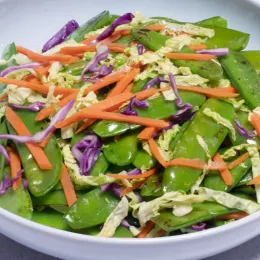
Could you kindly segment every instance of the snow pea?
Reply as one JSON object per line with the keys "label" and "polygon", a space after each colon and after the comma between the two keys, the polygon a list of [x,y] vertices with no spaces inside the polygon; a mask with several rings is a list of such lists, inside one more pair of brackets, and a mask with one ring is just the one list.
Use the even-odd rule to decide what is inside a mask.
{"label": "snow pea", "polygon": [[118,141],[112,140],[104,146],[103,151],[104,155],[109,162],[119,166],[123,166],[131,164],[134,160],[137,153],[137,149],[138,141],[137,134],[138,133],[134,132],[120,137]]}
{"label": "snow pea", "polygon": [[83,69],[89,61],[83,60],[79,60],[81,61],[75,62],[75,63],[64,66],[64,70],[63,68],[62,72],[66,72],[72,75],[77,76],[81,75],[81,73]]}
{"label": "snow pea", "polygon": [[215,175],[209,175],[205,177],[204,182],[204,186],[211,189],[228,192],[229,191],[235,187],[239,182],[247,173],[251,169],[252,165],[251,160],[249,157],[243,164],[244,165],[239,165],[230,170],[230,171],[232,178],[233,181],[231,186],[227,186],[223,180],[219,173]]}
{"label": "snow pea", "polygon": [[159,216],[154,218],[153,221],[156,224],[161,228],[166,231],[169,232],[177,230],[181,228],[187,227],[197,223],[206,221],[211,219],[215,217],[238,211],[239,210],[234,209],[230,209],[226,207],[215,202],[208,202],[206,201],[202,203],[193,203],[193,211],[186,215],[181,217],[177,217],[172,214],[172,210],[170,209],[161,211]]}
{"label": "snow pea", "polygon": [[148,77],[147,79],[141,80],[136,81],[133,85],[132,89],[132,93],[134,93],[134,94],[143,90],[145,85],[150,79]]}
{"label": "snow pea", "polygon": [[259,73],[260,69],[260,51],[258,50],[255,50],[251,51],[244,51],[240,53],[251,63],[255,70]]}
{"label": "snow pea", "polygon": [[155,165],[156,161],[154,157],[150,155],[145,151],[142,148],[138,150],[134,159],[133,164],[136,168],[141,169],[149,169],[153,167]]}
{"label": "snow pea", "polygon": [[144,184],[143,185],[141,189],[141,196],[148,197],[158,197],[163,195],[162,186],[162,174],[160,173],[155,175],[154,175],[148,178]]}
{"label": "snow pea", "polygon": [[[220,114],[223,117],[231,121],[234,121],[234,106],[222,100],[212,99],[208,99],[196,114],[194,118],[178,141],[173,152],[173,159],[182,157],[186,158],[206,160],[206,155],[203,149],[196,139],[196,135],[200,135],[204,140],[208,146],[210,155],[213,156],[219,148],[228,133],[228,129],[203,113],[204,109],[208,108],[215,112]],[[164,192],[173,191],[181,191],[188,192],[199,177],[202,172],[201,170],[184,167],[180,167],[174,166],[175,167],[170,167],[165,170],[163,178],[163,188]]]}
{"label": "snow pea", "polygon": [[34,211],[31,219],[32,221],[37,223],[40,224],[58,229],[63,230],[70,230],[70,228],[63,218],[63,214],[51,209],[45,209],[42,211]]}
{"label": "snow pea", "polygon": [[93,190],[85,194],[85,195],[78,199],[76,203],[70,207],[68,211],[64,217],[69,226],[74,229],[81,229],[90,227],[98,225],[104,223],[107,218],[111,213],[117,205],[119,201],[119,199],[115,197],[112,193],[108,192],[103,193],[99,187]]}
{"label": "snow pea", "polygon": [[[145,109],[140,109],[136,108],[139,116],[144,117],[159,119],[168,118],[171,114],[175,114],[177,112],[177,108],[172,101],[166,101],[162,95],[160,97],[148,100],[149,108]],[[94,132],[101,137],[108,137],[118,135],[130,130],[140,127],[139,125],[134,125],[126,123],[112,121],[102,120],[96,124],[93,128]],[[190,103],[194,106],[201,106],[205,101],[205,96],[198,94],[184,91],[180,91],[180,95],[184,103]]]}
{"label": "snow pea", "polygon": [[237,192],[248,195],[255,195],[256,193],[255,188],[251,186],[244,185],[239,187],[238,186],[235,190],[234,188],[234,192]]}
{"label": "snow pea", "polygon": [[104,11],[89,20],[82,25],[67,37],[67,40],[71,40],[72,39],[76,41],[76,42],[80,42],[84,40],[84,36],[89,32],[94,31],[103,27],[106,26],[111,23],[111,18],[109,12],[110,11]]}
{"label": "snow pea", "polygon": [[[33,211],[32,202],[28,191],[24,189],[23,184],[22,182],[21,184],[15,192],[11,186],[4,194],[0,196],[0,207],[17,215],[25,218],[30,219]],[[7,167],[4,169],[4,173],[8,174],[10,178],[10,169],[11,168]]]}
{"label": "snow pea", "polygon": [[117,43],[122,44],[126,46],[130,46],[131,42],[135,41],[134,40],[133,36],[129,35],[125,36],[124,36],[114,42]]}
{"label": "snow pea", "polygon": [[[37,197],[42,196],[46,194],[58,183],[61,171],[62,161],[62,157],[60,149],[58,146],[55,136],[52,137],[44,149],[44,152],[47,157],[52,165],[52,169],[48,170],[41,170],[38,166],[32,155],[25,144],[20,143],[16,143],[17,150],[20,156],[24,170],[25,177],[28,181],[29,189],[33,196]],[[35,119],[37,113],[25,110],[17,110],[16,112],[19,117],[27,127],[31,134],[35,134],[47,126],[42,122],[37,122]],[[8,122],[8,129],[11,134],[17,134],[10,124]]]}
{"label": "snow pea", "polygon": [[[172,62],[178,66],[187,67],[191,69],[192,73],[197,74],[210,80],[217,80],[221,78],[223,74],[223,71],[221,67],[215,62],[211,60],[207,61],[197,61],[179,60],[175,60]],[[155,51],[159,50],[160,48],[164,46],[166,41],[170,38],[169,36],[165,36],[159,33],[147,30],[148,29],[132,29],[131,32],[135,39],[142,43],[143,45],[152,50]],[[182,48],[181,52],[188,53],[195,53],[194,51],[186,47],[185,47],[183,48]]]}
{"label": "snow pea", "polygon": [[63,189],[61,182],[60,181],[53,187],[52,191],[64,190]]}
{"label": "snow pea", "polygon": [[[3,134],[8,134],[8,132],[5,119],[3,118],[1,119],[0,120],[0,133]],[[3,177],[3,173],[5,162],[5,160],[4,155],[3,157],[1,153],[0,155],[0,179],[1,181]],[[6,139],[2,139],[1,141],[0,139],[0,144],[4,146],[5,147],[7,143],[7,140]]]}
{"label": "snow pea", "polygon": [[220,58],[220,62],[230,79],[232,83],[238,90],[240,94],[245,100],[250,109],[254,109],[260,105],[260,80],[257,74],[252,65],[241,53],[230,50],[228,55]]}
{"label": "snow pea", "polygon": [[236,186],[237,187],[239,187],[245,185],[250,181],[253,179],[252,172],[253,171],[249,171],[238,183]]}

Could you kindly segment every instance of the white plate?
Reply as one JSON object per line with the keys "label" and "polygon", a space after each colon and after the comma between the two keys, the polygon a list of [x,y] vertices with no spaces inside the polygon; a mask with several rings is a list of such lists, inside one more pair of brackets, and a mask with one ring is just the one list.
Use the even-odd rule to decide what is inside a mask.
{"label": "white plate", "polygon": [[[1,30],[0,51],[7,44],[13,41],[20,45],[34,49],[41,49],[43,43],[67,21],[71,19],[75,19],[82,23],[89,18],[106,9],[116,14],[121,14],[138,10],[148,16],[167,16],[178,20],[191,21],[199,20],[213,16],[220,15],[228,19],[230,27],[252,34],[248,49],[260,49],[260,36],[259,32],[260,16],[260,1],[220,0],[184,0],[180,1],[162,0],[153,1],[143,0],[95,0],[91,1],[85,0],[79,1],[75,0],[17,1],[0,1],[0,26]],[[106,239],[71,233],[54,229],[37,224],[14,215],[0,208],[0,231],[5,235],[22,244],[47,254],[66,259],[75,260],[79,259],[96,260],[112,260],[120,258],[126,260],[165,260],[198,259],[222,252],[238,245],[260,234],[260,212],[228,225],[194,234],[172,237],[149,239]]]}

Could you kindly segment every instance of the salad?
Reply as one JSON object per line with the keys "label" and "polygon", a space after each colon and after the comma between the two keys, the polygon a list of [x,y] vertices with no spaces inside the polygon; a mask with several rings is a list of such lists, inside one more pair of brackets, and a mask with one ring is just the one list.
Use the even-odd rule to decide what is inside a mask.
{"label": "salad", "polygon": [[13,43],[4,48],[0,68],[0,207],[20,216],[41,224],[71,232],[104,237],[123,237],[140,238],[170,236],[201,231],[236,221],[260,210],[260,92],[259,63],[260,51],[243,51],[248,44],[249,34],[227,28],[227,21],[221,17],[214,17],[194,23],[181,22],[165,17],[144,17],[139,12],[113,16],[106,10],[80,26],[74,19],[68,22],[44,44],[41,50],[33,51]]}

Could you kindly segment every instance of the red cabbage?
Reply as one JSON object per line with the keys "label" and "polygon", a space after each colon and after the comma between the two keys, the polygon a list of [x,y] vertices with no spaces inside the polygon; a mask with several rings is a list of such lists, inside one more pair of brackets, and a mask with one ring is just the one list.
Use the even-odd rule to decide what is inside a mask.
{"label": "red cabbage", "polygon": [[174,93],[176,97],[176,106],[178,107],[182,106],[182,101],[179,95],[176,82],[173,74],[171,73],[167,76],[169,76],[169,79]]}
{"label": "red cabbage", "polygon": [[145,45],[140,44],[137,44],[137,46],[138,54],[141,55],[145,53],[146,49],[144,46]]}
{"label": "red cabbage", "polygon": [[161,85],[159,84],[163,82],[165,83],[169,82],[162,77],[158,76],[152,79],[147,83],[146,84],[145,83],[144,90],[152,87],[156,85]]}
{"label": "red cabbage", "polygon": [[23,179],[23,182],[24,190],[28,190],[28,181],[25,179]]}
{"label": "red cabbage", "polygon": [[120,226],[124,227],[128,229],[131,227],[131,226],[127,220],[125,219],[121,222]]}
{"label": "red cabbage", "polygon": [[235,125],[237,130],[240,135],[245,137],[251,139],[257,136],[256,135],[254,132],[255,131],[250,131],[250,132],[245,129],[240,123],[238,120],[233,121],[235,122]]}
{"label": "red cabbage", "polygon": [[25,64],[21,65],[13,66],[7,68],[0,72],[0,77],[4,77],[8,74],[14,71],[24,69],[28,69],[37,67],[42,65],[41,63],[35,62],[33,63]]}
{"label": "red cabbage", "polygon": [[175,124],[181,124],[185,122],[186,121],[191,120],[194,116],[196,112],[197,111],[192,111],[192,106],[188,103],[181,106],[183,107],[179,110],[178,110],[176,114],[172,115],[171,114],[171,118]]}
{"label": "red cabbage", "polygon": [[31,111],[36,111],[34,112],[41,110],[44,106],[45,108],[45,103],[41,102],[36,102],[31,104],[26,106],[13,104],[8,104],[8,106],[16,109],[25,109]]}
{"label": "red cabbage", "polygon": [[118,26],[125,24],[129,24],[132,20],[134,17],[135,16],[131,13],[127,13],[119,17],[112,22],[110,26],[109,26],[93,41],[89,44],[96,44],[96,43],[101,41],[107,38],[112,35],[112,34]]}
{"label": "red cabbage", "polygon": [[229,49],[227,48],[219,48],[215,49],[208,49],[195,51],[200,54],[209,54],[217,56],[224,56],[228,55],[229,51]]}
{"label": "red cabbage", "polygon": [[7,174],[4,175],[4,179],[1,181],[0,182],[0,195],[3,195],[7,190],[7,189],[11,187],[15,181],[19,179],[20,176],[23,171],[24,170],[20,170],[17,174],[17,176],[15,178],[11,179],[7,176],[9,175]]}
{"label": "red cabbage", "polygon": [[203,231],[205,229],[206,225],[206,223],[199,223],[195,225],[190,226],[192,227],[190,228],[196,231]]}
{"label": "red cabbage", "polygon": [[6,161],[6,162],[10,163],[10,159],[8,154],[7,151],[4,146],[0,144],[0,154],[2,154]]}
{"label": "red cabbage", "polygon": [[157,131],[154,132],[153,137],[156,137],[164,131],[166,131],[170,129],[175,125],[177,124],[173,122],[169,122],[169,125],[166,127],[162,128]]}
{"label": "red cabbage", "polygon": [[63,42],[64,42],[69,35],[78,28],[79,28],[79,24],[74,20],[71,20],[65,24],[54,36],[45,43],[42,49],[42,52],[46,52],[46,51]]}
{"label": "red cabbage", "polygon": [[[75,158],[79,163],[80,171],[81,175],[89,175],[90,171],[96,162],[98,158],[101,151],[101,142],[97,135],[93,134],[88,134],[90,135],[85,136],[82,140],[72,146],[72,153]],[[105,187],[105,189],[109,189],[109,187]]]}
{"label": "red cabbage", "polygon": [[136,100],[135,97],[135,96],[131,98],[129,103],[126,108],[121,111],[120,113],[123,114],[128,115],[132,115],[137,116],[138,114],[139,113],[135,110],[134,110],[133,106],[135,106],[139,108],[147,108],[149,107],[149,103],[147,101],[143,100],[144,101]]}
{"label": "red cabbage", "polygon": [[133,169],[127,172],[128,175],[136,175],[141,174],[141,170],[137,168]]}

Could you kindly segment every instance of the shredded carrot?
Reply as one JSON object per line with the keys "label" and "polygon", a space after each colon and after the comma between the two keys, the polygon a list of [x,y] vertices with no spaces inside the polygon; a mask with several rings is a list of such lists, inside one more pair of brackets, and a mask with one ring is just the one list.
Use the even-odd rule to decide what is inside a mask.
{"label": "shredded carrot", "polygon": [[151,232],[155,225],[152,221],[148,221],[146,225],[142,230],[137,237],[138,238],[144,238]]}
{"label": "shredded carrot", "polygon": [[97,39],[96,38],[100,35],[92,35],[94,36],[90,36],[82,41],[81,40],[81,44],[86,44],[87,45],[93,41]]}
{"label": "shredded carrot", "polygon": [[[186,167],[203,170],[205,167],[207,163],[199,159],[198,159],[179,158],[172,160],[167,162],[166,165],[167,167],[172,166],[181,166]],[[210,169],[213,170],[226,169],[226,164],[224,163],[216,162],[212,162]]]}
{"label": "shredded carrot", "polygon": [[52,136],[54,131],[52,132],[50,132],[46,138],[41,142],[38,144],[39,146],[43,148],[47,145],[50,140]]}
{"label": "shredded carrot", "polygon": [[138,135],[137,138],[147,140],[153,137],[153,135],[156,130],[156,128],[152,127],[148,127],[144,128]]}
{"label": "shredded carrot", "polygon": [[143,181],[137,182],[132,185],[132,187],[127,187],[123,190],[121,191],[120,196],[122,197],[129,193],[130,192],[134,190],[139,188],[140,187],[144,184],[145,180]]}
{"label": "shredded carrot", "polygon": [[[236,97],[240,94],[235,93],[236,91],[236,89],[232,87],[222,88],[203,88],[196,86],[177,86],[178,89],[186,91],[190,91],[198,93],[204,94],[209,97],[223,98],[227,98]],[[163,87],[162,91],[167,89]]]}
{"label": "shredded carrot", "polygon": [[23,54],[29,58],[34,61],[40,62],[44,62],[59,61],[59,62],[68,64],[76,62],[78,59],[78,58],[68,55],[61,55],[59,54],[47,56],[48,55],[42,55],[31,51],[21,46],[17,46],[16,48],[18,53],[22,53]]}
{"label": "shredded carrot", "polygon": [[[19,155],[11,148],[9,147],[7,147],[8,154],[10,159],[10,163],[11,175],[12,179],[16,178],[17,177],[17,173],[21,170],[21,163]],[[21,182],[22,178],[21,174],[19,178],[13,184],[13,190],[17,190]]]}
{"label": "shredded carrot", "polygon": [[154,142],[154,138],[153,140],[152,138],[148,140],[149,146],[151,151],[153,155],[162,166],[166,167],[167,163],[166,162],[162,156],[158,147],[155,141]]}
{"label": "shredded carrot", "polygon": [[97,109],[103,110],[112,109],[116,108],[124,103],[129,100],[133,97],[133,94],[129,93],[123,93],[118,95],[117,95],[103,100],[89,107],[83,109],[75,113],[71,116],[58,123],[57,123],[56,127],[59,128],[63,128],[80,121],[82,120],[81,117],[82,112],[87,111],[92,108]]}
{"label": "shredded carrot", "polygon": [[[232,176],[229,170],[228,169],[227,165],[226,165],[226,169],[219,169],[219,171],[223,180],[224,181],[226,185],[231,186],[233,182]],[[216,153],[214,157],[213,158],[214,161],[217,162],[223,163],[226,164],[220,155],[219,153]]]}
{"label": "shredded carrot", "polygon": [[253,125],[258,135],[259,137],[260,135],[260,115],[258,113],[254,112],[253,112],[250,118],[251,122]]}
{"label": "shredded carrot", "polygon": [[135,94],[137,100],[143,100],[148,98],[152,96],[158,92],[155,88],[148,88],[148,89],[141,91]]}
{"label": "shredded carrot", "polygon": [[132,91],[133,83],[130,83],[125,89],[123,92],[126,93],[132,93]]}
{"label": "shredded carrot", "polygon": [[87,128],[91,125],[97,120],[95,119],[89,119],[85,121],[82,125],[83,126],[81,126],[76,130],[76,134],[80,133],[81,132]]}
{"label": "shredded carrot", "polygon": [[35,75],[31,74],[27,75],[26,75],[22,77],[22,80],[30,82],[32,80],[36,78]]}
{"label": "shredded carrot", "polygon": [[128,175],[112,174],[108,174],[108,176],[119,179],[135,179],[146,178],[151,176],[155,174],[156,172],[156,168],[154,168],[152,169],[147,171],[141,174],[135,175]]}
{"label": "shredded carrot", "polygon": [[80,54],[86,52],[92,52],[96,50],[96,46],[94,45],[88,45],[84,46],[80,46],[66,47],[61,48],[60,52],[63,54],[67,54],[72,55]]}
{"label": "shredded carrot", "polygon": [[165,54],[168,58],[178,60],[210,60],[216,58],[216,56],[215,55],[205,54],[183,53],[167,53]]}
{"label": "shredded carrot", "polygon": [[69,207],[73,205],[77,200],[76,194],[75,191],[74,186],[71,180],[67,169],[65,165],[63,163],[62,165],[62,169],[60,177],[60,179],[64,192],[67,202]]}
{"label": "shredded carrot", "polygon": [[247,185],[259,185],[260,183],[260,174],[258,175],[250,181]]}
{"label": "shredded carrot", "polygon": [[0,102],[5,100],[8,96],[7,92],[6,94],[5,92],[0,98]]}
{"label": "shredded carrot", "polygon": [[248,152],[244,154],[239,157],[230,163],[228,166],[229,169],[232,169],[237,166],[244,162],[248,157],[249,159],[249,154]]}
{"label": "shredded carrot", "polygon": [[126,76],[122,78],[110,92],[108,96],[108,98],[115,96],[122,93],[131,82],[133,81],[137,74],[139,74],[140,70],[138,69],[133,69],[129,71],[124,75]]}
{"label": "shredded carrot", "polygon": [[195,51],[198,50],[203,50],[207,48],[207,46],[202,44],[203,45],[192,45],[188,46],[190,49]]}
{"label": "shredded carrot", "polygon": [[[12,84],[17,86],[20,87],[28,88],[40,93],[46,94],[47,95],[49,91],[49,87],[48,86],[36,83],[33,83],[22,80],[12,79],[0,77],[0,82],[7,84]],[[54,95],[69,95],[69,94],[77,92],[77,89],[73,89],[60,87],[55,87],[54,91]]]}
{"label": "shredded carrot", "polygon": [[244,212],[238,212],[236,213],[231,213],[216,217],[213,219],[224,220],[229,220],[231,219],[238,220],[248,216],[248,213]]}
{"label": "shredded carrot", "polygon": [[157,236],[160,237],[161,237],[167,234],[167,232],[165,230],[161,229],[157,232]]}
{"label": "shredded carrot", "polygon": [[152,31],[160,31],[165,29],[165,25],[157,24],[152,24],[154,25],[149,25],[144,28]]}
{"label": "shredded carrot", "polygon": [[35,67],[34,70],[39,76],[46,76],[49,72],[49,68],[50,70],[51,65],[47,65],[43,66]]}
{"label": "shredded carrot", "polygon": [[[31,143],[26,143],[25,145],[27,146],[35,160],[40,168],[44,170],[48,170],[52,168],[52,166],[49,160],[42,149],[38,145]],[[6,107],[6,118],[18,134],[18,135],[25,136],[31,136],[31,134],[20,118],[18,116],[10,107]]]}

